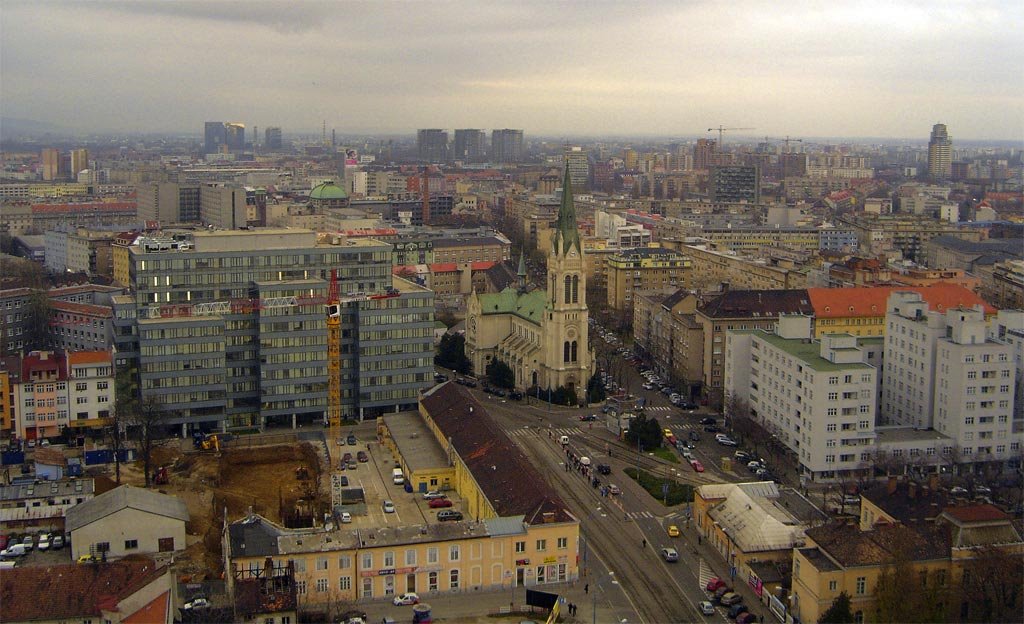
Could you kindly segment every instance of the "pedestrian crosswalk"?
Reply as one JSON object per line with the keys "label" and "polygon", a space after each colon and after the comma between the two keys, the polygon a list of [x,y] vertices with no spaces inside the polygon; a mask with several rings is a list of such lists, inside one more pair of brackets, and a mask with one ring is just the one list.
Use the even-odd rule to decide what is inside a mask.
{"label": "pedestrian crosswalk", "polygon": [[641,511],[637,512],[627,512],[628,517],[634,520],[642,518],[646,518],[648,519],[655,518],[654,514],[648,511]]}
{"label": "pedestrian crosswalk", "polygon": [[582,435],[582,430],[577,427],[550,428],[546,427],[522,427],[522,428],[506,430],[506,434],[512,437],[528,437],[540,435],[545,436],[549,431],[552,437],[559,437],[564,435],[571,436]]}
{"label": "pedestrian crosswalk", "polygon": [[670,412],[674,409],[669,406],[651,406],[649,407],[645,407],[644,410],[646,412]]}

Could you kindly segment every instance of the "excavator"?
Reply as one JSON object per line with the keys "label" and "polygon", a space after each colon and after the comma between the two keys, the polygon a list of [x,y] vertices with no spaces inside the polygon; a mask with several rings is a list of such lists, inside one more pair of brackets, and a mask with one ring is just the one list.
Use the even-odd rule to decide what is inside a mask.
{"label": "excavator", "polygon": [[199,432],[193,433],[193,444],[195,449],[202,450],[214,450],[218,452],[220,451],[220,442],[218,434],[203,434]]}

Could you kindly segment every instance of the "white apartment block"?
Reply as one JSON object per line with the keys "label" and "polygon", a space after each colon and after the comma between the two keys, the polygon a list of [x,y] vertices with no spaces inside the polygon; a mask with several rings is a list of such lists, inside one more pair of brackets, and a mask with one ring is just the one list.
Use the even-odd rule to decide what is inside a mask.
{"label": "white apartment block", "polygon": [[844,334],[824,335],[820,341],[811,341],[811,319],[805,315],[781,316],[774,333],[761,330],[728,331],[726,342],[725,386],[727,393],[748,401],[752,418],[773,434],[797,455],[803,475],[813,480],[831,480],[849,475],[863,468],[873,454],[875,439],[875,423],[878,369],[866,363],[869,349],[860,343],[866,339]]}
{"label": "white apartment block", "polygon": [[1016,373],[1014,383],[1015,387],[1013,415],[1013,431],[1017,433],[1024,431],[1024,310],[1000,310],[996,318],[990,320],[989,331],[989,337],[1006,343],[1011,346],[1013,359]]}
{"label": "white apartment block", "polygon": [[927,311],[927,306],[917,293],[895,292],[889,299],[886,320],[882,416],[890,424],[905,425],[921,430],[932,430],[950,439],[943,455],[953,453],[962,464],[1009,460],[1018,453],[1024,434],[1019,425],[1015,431],[1013,419],[1017,379],[1015,351],[1022,348],[1006,339],[1014,339],[1014,324],[1019,325],[1021,317],[1011,313],[1004,314],[1002,324],[997,320],[990,331],[981,309],[954,308],[942,313]]}
{"label": "white apartment block", "polygon": [[880,398],[882,423],[890,425],[906,425],[921,429],[931,428],[934,396],[932,385],[935,375],[935,361],[934,350],[937,339],[945,334],[945,321],[942,313],[929,311],[929,307],[920,294],[913,292],[895,292],[889,298],[886,318],[884,367],[883,371],[882,394]]}
{"label": "white apartment block", "polygon": [[1009,460],[1019,449],[1024,435],[1012,433],[1012,417],[1015,389],[1015,368],[1011,345],[988,338],[983,311],[971,309],[953,309],[946,312],[947,334],[938,340],[936,350],[935,417],[934,428],[952,439],[965,463]]}

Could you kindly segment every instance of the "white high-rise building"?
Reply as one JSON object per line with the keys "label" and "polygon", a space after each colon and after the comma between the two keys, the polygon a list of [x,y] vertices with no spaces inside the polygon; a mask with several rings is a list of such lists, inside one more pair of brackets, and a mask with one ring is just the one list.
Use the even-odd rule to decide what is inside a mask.
{"label": "white high-rise building", "polygon": [[[1014,434],[1012,423],[1016,380],[1015,347],[1002,339],[989,335],[983,309],[951,308],[944,313],[927,312],[927,305],[917,293],[895,292],[889,299],[886,321],[882,414],[890,423],[909,425],[919,429],[932,429],[949,438],[950,448],[943,450],[943,455],[954,454],[961,463],[971,463],[1008,460],[1019,450],[1024,433]],[[1008,315],[1005,319],[1009,324],[1013,319]]]}
{"label": "white high-rise building", "polygon": [[875,426],[877,369],[867,363],[869,351],[876,348],[877,338],[860,338],[846,334],[825,335],[820,342],[811,340],[811,317],[797,315],[783,315],[773,333],[762,330],[729,331],[726,340],[725,387],[729,396],[744,400],[749,404],[752,418],[798,455],[802,474],[813,480],[830,480],[850,475],[859,470],[871,460],[876,437]]}
{"label": "white high-rise building", "polygon": [[991,319],[989,326],[989,337],[1004,342],[1011,346],[1016,372],[1013,418],[1015,431],[1024,431],[1024,310],[1000,310],[996,318]]}
{"label": "white high-rise building", "polygon": [[932,384],[934,377],[935,360],[933,351],[935,342],[945,331],[945,322],[941,313],[929,311],[929,305],[918,292],[894,292],[889,298],[886,318],[885,345],[885,360],[882,394],[880,398],[882,423],[894,425],[907,425],[921,429],[932,428],[933,400]]}

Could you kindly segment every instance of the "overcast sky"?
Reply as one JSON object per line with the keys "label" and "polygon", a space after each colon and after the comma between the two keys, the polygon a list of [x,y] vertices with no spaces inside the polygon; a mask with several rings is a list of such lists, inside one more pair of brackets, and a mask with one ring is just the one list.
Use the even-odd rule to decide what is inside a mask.
{"label": "overcast sky", "polygon": [[433,0],[429,2],[57,2],[0,0],[0,112],[5,117],[39,120],[82,131],[200,131],[206,119],[282,126],[285,132],[320,128],[322,120],[340,133],[412,132],[417,128],[523,128],[528,135],[705,135],[711,126],[749,127],[748,136],[927,137],[933,123],[944,122],[955,139],[1023,139],[1024,123],[1024,3],[1020,0],[801,2],[795,0],[494,2]]}

